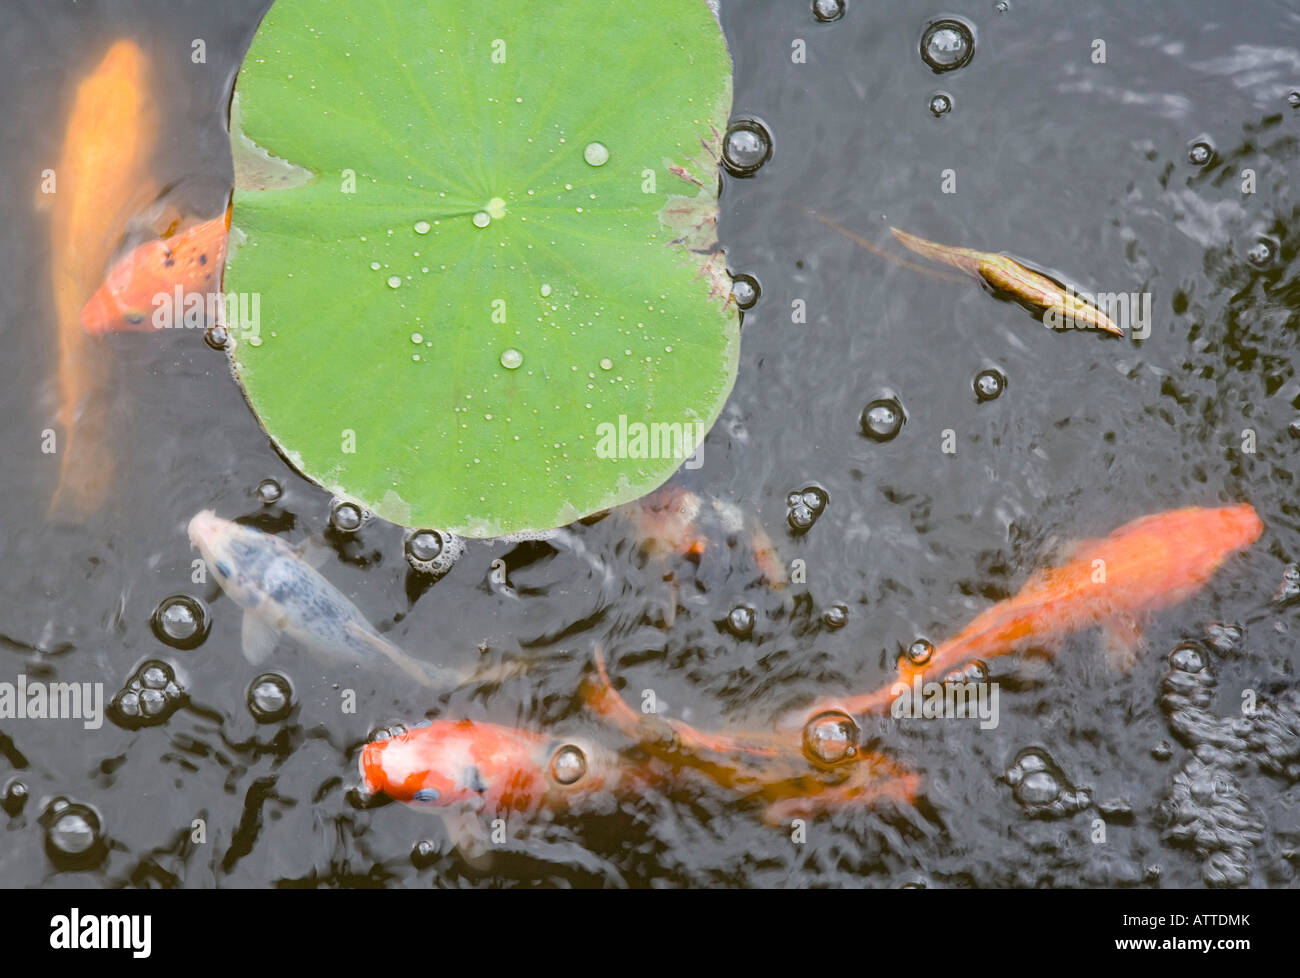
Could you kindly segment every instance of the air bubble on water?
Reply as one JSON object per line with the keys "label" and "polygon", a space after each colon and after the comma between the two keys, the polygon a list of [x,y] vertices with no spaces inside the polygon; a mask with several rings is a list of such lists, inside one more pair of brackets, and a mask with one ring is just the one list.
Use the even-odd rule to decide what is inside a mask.
{"label": "air bubble on water", "polygon": [[255,678],[248,687],[246,701],[250,714],[258,723],[274,723],[284,719],[291,711],[293,704],[293,690],[288,678],[278,673],[265,673]]}
{"label": "air bubble on water", "polygon": [[434,862],[440,853],[437,847],[431,840],[419,840],[413,845],[410,857],[410,861],[415,868],[420,869],[426,868]]}
{"label": "air bubble on water", "polygon": [[998,369],[988,368],[977,373],[973,381],[973,388],[978,401],[985,402],[997,399],[1006,387],[1006,378]]}
{"label": "air bubble on water", "polygon": [[584,150],[584,159],[590,166],[597,167],[604,165],[609,159],[610,154],[608,148],[601,143],[593,141],[586,146]]}
{"label": "air bubble on water", "polygon": [[907,650],[907,658],[910,663],[917,666],[925,665],[930,659],[934,651],[934,644],[925,638],[920,638],[911,643]]}
{"label": "air bubble on water", "polygon": [[1188,673],[1199,673],[1206,667],[1205,657],[1200,647],[1193,643],[1182,643],[1172,650],[1169,657],[1170,665],[1177,671]]}
{"label": "air bubble on water", "polygon": [[932,115],[937,118],[941,117],[951,111],[952,105],[952,99],[950,95],[946,93],[940,92],[932,95],[929,102],[929,109]]}
{"label": "air bubble on water", "polygon": [[828,711],[811,718],[804,727],[803,736],[804,751],[809,760],[815,763],[829,765],[855,757],[861,731],[851,717],[841,711]]}
{"label": "air bubble on water", "polygon": [[1198,139],[1189,144],[1187,155],[1189,162],[1198,167],[1202,167],[1210,163],[1214,157],[1214,147],[1207,139]]}
{"label": "air bubble on water", "polygon": [[213,349],[222,350],[226,348],[229,342],[229,332],[225,325],[218,323],[210,326],[206,328],[204,335],[205,342]]}
{"label": "air bubble on water", "polygon": [[587,772],[587,761],[585,755],[581,749],[575,745],[567,744],[562,746],[553,754],[550,764],[551,777],[559,784],[566,786],[572,785],[582,778]]}
{"label": "air bubble on water", "polygon": [[849,613],[847,606],[841,603],[836,603],[826,608],[823,613],[822,620],[829,628],[836,629],[843,627],[847,622]]}
{"label": "air bubble on water", "polygon": [[5,783],[3,790],[0,794],[0,808],[11,817],[15,817],[20,814],[28,799],[30,793],[25,783],[15,776]]}
{"label": "air bubble on water", "polygon": [[428,221],[421,220],[416,222],[413,226],[415,233],[422,235],[424,235],[428,233],[431,227]]}
{"label": "air bubble on water", "polygon": [[740,638],[751,636],[755,622],[755,612],[753,608],[747,605],[738,605],[729,612],[725,621],[727,629],[734,635]]}
{"label": "air bubble on water", "polygon": [[731,123],[724,138],[722,160],[728,171],[737,177],[749,177],[758,171],[772,156],[772,137],[766,126],[758,119],[744,119]]}
{"label": "air bubble on water", "polygon": [[753,276],[742,273],[733,276],[732,296],[740,310],[746,311],[752,308],[757,302],[762,291],[758,282]]}
{"label": "air bubble on water", "polygon": [[151,619],[152,630],[159,640],[178,649],[193,649],[202,644],[208,634],[210,623],[204,607],[197,599],[185,594],[178,594],[164,598],[155,609]]}
{"label": "air bubble on water", "polygon": [[888,442],[897,436],[905,422],[905,413],[901,404],[896,398],[888,397],[871,401],[863,410],[860,421],[863,434],[876,442]]}
{"label": "air bubble on water", "polygon": [[45,851],[58,868],[66,870],[89,868],[100,863],[106,854],[100,818],[90,807],[79,803],[70,803],[67,799],[57,798],[47,807],[41,819],[45,827]]}
{"label": "air bubble on water", "polygon": [[263,505],[271,505],[279,501],[282,495],[282,488],[276,480],[268,478],[260,481],[255,488],[255,494],[259,502]]}
{"label": "air bubble on water", "polygon": [[994,5],[995,12],[1002,14],[1008,12],[1010,9],[1010,3],[1006,0],[998,0]]}
{"label": "air bubble on water", "polygon": [[921,35],[920,52],[923,60],[936,74],[960,68],[969,63],[973,57],[975,44],[973,29],[962,21],[954,19],[941,19],[928,24]]}
{"label": "air bubble on water", "polygon": [[339,532],[350,533],[360,528],[365,519],[365,514],[357,504],[347,501],[336,500],[331,509],[329,520],[331,527]]}
{"label": "air bubble on water", "polygon": [[1260,237],[1248,249],[1246,255],[1248,262],[1258,268],[1264,268],[1272,264],[1278,251],[1277,243],[1267,238]]}
{"label": "air bubble on water", "polygon": [[837,21],[844,16],[846,7],[846,0],[812,0],[812,11],[815,18],[820,22],[827,23]]}
{"label": "air bubble on water", "polygon": [[418,573],[439,577],[447,573],[465,551],[464,541],[454,534],[433,529],[419,529],[409,533],[404,544],[404,553],[409,566]]}
{"label": "air bubble on water", "polygon": [[523,354],[518,350],[514,348],[508,348],[502,352],[500,359],[501,365],[506,368],[511,370],[519,368],[523,361]]}

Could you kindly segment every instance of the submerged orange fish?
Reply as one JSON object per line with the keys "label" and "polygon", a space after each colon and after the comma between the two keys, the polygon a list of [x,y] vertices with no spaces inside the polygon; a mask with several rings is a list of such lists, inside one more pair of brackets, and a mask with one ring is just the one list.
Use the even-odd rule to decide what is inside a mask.
{"label": "submerged orange fish", "polygon": [[62,152],[55,170],[56,185],[51,204],[51,280],[58,339],[58,420],[62,427],[59,480],[50,504],[51,513],[80,519],[100,508],[114,480],[114,450],[108,438],[118,425],[109,408],[114,394],[103,353],[82,327],[80,311],[100,280],[129,218],[156,195],[147,170],[157,134],[157,112],[149,93],[149,66],[141,49],[132,41],[122,40],[112,44],[97,67],[78,85],[67,121]]}
{"label": "submerged orange fish", "polygon": [[796,733],[707,733],[679,721],[636,714],[612,687],[599,651],[596,658],[599,681],[585,687],[587,704],[629,740],[633,752],[619,752],[585,739],[559,738],[490,723],[440,720],[364,746],[359,765],[366,790],[400,801],[439,808],[457,844],[466,847],[483,838],[482,815],[579,809],[599,796],[628,795],[648,788],[701,779],[761,805],[770,824],[852,803],[870,804],[885,799],[912,801],[919,788],[919,778],[883,756],[862,749],[860,732],[848,716],[825,717]]}
{"label": "submerged orange fish", "polygon": [[850,804],[873,804],[886,800],[911,803],[920,790],[920,777],[884,755],[865,749],[862,732],[848,715],[829,711],[815,716],[800,731],[703,732],[681,721],[636,713],[613,688],[598,650],[596,660],[599,683],[586,686],[585,697],[589,706],[618,729],[661,768],[660,781],[693,773],[764,807],[764,820],[774,825],[795,817],[811,816]]}
{"label": "submerged orange fish", "polygon": [[[160,323],[155,320],[161,304],[173,312],[171,317],[179,321],[181,309],[170,304],[170,299],[178,287],[186,297],[216,294],[220,289],[230,222],[230,211],[228,207],[225,214],[161,239],[147,242],[133,250],[114,265],[104,282],[81,310],[80,319],[85,330],[92,335],[101,335],[110,331],[147,330],[177,323]],[[168,301],[160,304],[160,296]]]}
{"label": "submerged orange fish", "polygon": [[[1264,526],[1249,503],[1217,508],[1185,508],[1146,516],[1124,525],[1107,537],[1075,543],[1067,563],[1035,573],[1016,595],[983,612],[955,636],[937,646],[921,666],[900,660],[901,679],[936,681],[973,660],[985,659],[1051,643],[1073,632],[1092,627],[1104,628],[1108,655],[1115,666],[1126,669],[1133,662],[1140,645],[1140,627],[1145,616],[1185,600],[1204,585],[1228,556],[1252,544],[1261,534]],[[825,700],[791,720],[792,724],[825,710],[843,710],[852,716],[887,709],[895,696],[896,681],[868,695]]]}

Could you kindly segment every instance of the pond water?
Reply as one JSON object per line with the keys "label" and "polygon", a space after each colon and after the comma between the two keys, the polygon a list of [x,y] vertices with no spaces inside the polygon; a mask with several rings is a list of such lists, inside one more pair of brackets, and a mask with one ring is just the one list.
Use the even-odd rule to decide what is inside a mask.
{"label": "pond water", "polygon": [[[218,214],[232,181],[224,114],[233,77],[267,3],[11,3],[0,14],[0,167],[10,191],[0,198],[0,429],[4,504],[0,511],[0,681],[103,682],[107,697],[152,688],[141,666],[158,659],[173,673],[161,723],[0,720],[0,884],[7,886],[1114,886],[1289,885],[1300,829],[1297,603],[1273,600],[1300,548],[1298,200],[1290,178],[1299,152],[1300,14],[1293,4],[1180,2],[1153,11],[1132,3],[848,2],[843,17],[823,23],[808,2],[724,0],[720,15],[735,63],[734,118],[758,118],[772,134],[772,155],[750,178],[724,177],[720,234],[732,270],[754,278],[760,293],[744,318],[739,379],[698,468],[676,477],[689,490],[733,503],[767,530],[784,565],[803,560],[807,579],[776,590],[763,582],[743,541],[715,543],[699,561],[647,559],[623,513],[573,528],[580,545],[475,542],[436,584],[409,571],[401,528],[373,519],[351,533],[329,529],[331,495],[298,477],[271,447],[218,354],[193,330],[108,337],[118,489],[89,522],[47,518],[58,462],[40,450],[57,405],[47,219],[25,190],[58,155],[69,88],[112,37],[134,37],[153,59],[166,118],[153,169],[182,211]],[[1072,539],[1099,536],[1148,512],[1249,501],[1267,529],[1200,591],[1147,623],[1145,651],[1126,674],[1108,667],[1095,630],[1066,637],[1051,652],[990,660],[1001,693],[999,725],[867,721],[874,743],[924,779],[916,805],[851,806],[811,821],[801,842],[720,787],[668,785],[534,822],[486,862],[465,860],[432,812],[360,797],[357,756],[371,731],[439,716],[601,737],[575,694],[600,644],[629,701],[652,689],[661,712],[707,729],[763,729],[787,709],[829,692],[876,689],[919,636],[938,642],[1018,587]],[[296,541],[316,535],[331,548],[321,571],[403,650],[454,666],[530,658],[527,675],[430,698],[394,672],[332,670],[287,642],[271,665],[292,687],[287,717],[282,687],[249,689],[262,672],[240,654],[240,610],[211,583],[194,584],[186,523],[205,507]],[[1142,339],[1046,329],[1020,306],[865,249],[815,217],[820,214],[895,256],[891,224],[934,241],[1011,254],[1089,291],[1150,294],[1149,334]],[[941,15],[973,28],[969,62],[939,73],[921,59],[921,35]],[[171,595],[195,598],[209,630],[191,649],[161,642],[151,619]],[[863,408],[892,398],[905,423],[888,441],[863,436]],[[828,501],[806,533],[790,528],[788,496],[819,487]],[[932,58],[962,60],[959,36],[932,38]],[[181,602],[159,627],[184,632],[193,607]],[[493,561],[504,560],[510,587],[491,584]],[[1243,692],[1268,708],[1243,718]],[[191,62],[193,39],[206,41],[206,64]]]}

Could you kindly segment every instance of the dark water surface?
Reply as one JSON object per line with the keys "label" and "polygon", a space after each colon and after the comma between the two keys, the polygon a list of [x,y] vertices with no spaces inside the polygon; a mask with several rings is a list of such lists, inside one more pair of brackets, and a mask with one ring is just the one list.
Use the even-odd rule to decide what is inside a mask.
{"label": "dark water surface", "polygon": [[[120,392],[120,491],[88,526],[46,520],[58,462],[39,449],[56,407],[47,217],[32,207],[39,171],[57,160],[68,91],[114,36],[135,38],[154,59],[166,116],[154,171],[191,214],[217,214],[231,179],[223,116],[230,83],[267,3],[5,3],[1,15],[0,360],[0,677],[104,683],[109,698],[150,658],[170,663],[190,702],[158,727],[0,719],[0,787],[18,779],[29,797],[0,811],[0,884],[8,886],[705,885],[1294,886],[1300,831],[1297,606],[1273,602],[1287,563],[1300,559],[1299,438],[1287,430],[1300,416],[1300,205],[1290,177],[1300,154],[1300,8],[1282,3],[1065,4],[1016,0],[925,5],[850,1],[844,19],[822,25],[802,0],[724,0],[722,18],[735,63],[735,116],[759,116],[774,132],[774,156],[752,179],[725,179],[720,233],[732,269],[756,276],[763,295],[745,319],[739,380],[698,469],[679,478],[697,492],[733,501],[766,525],[784,561],[805,560],[807,584],[765,588],[739,546],[674,564],[682,601],[671,629],[651,627],[667,597],[663,566],[646,561],[620,513],[576,531],[615,574],[609,584],[566,547],[479,542],[431,588],[407,573],[401,529],[376,520],[334,545],[322,572],[408,652],[455,665],[527,655],[540,661],[527,677],[430,700],[388,673],[332,670],[288,644],[273,663],[293,682],[294,710],[282,723],[256,724],[245,702],[255,669],[240,654],[240,611],[212,585],[192,585],[187,520],[204,507],[298,539],[325,532],[331,498],[291,471],[269,445],[218,355],[193,331],[112,336],[105,342]],[[757,726],[824,691],[876,689],[915,637],[946,638],[1075,538],[1101,535],[1146,512],[1240,501],[1253,503],[1267,531],[1190,600],[1155,617],[1138,665],[1123,676],[1107,667],[1093,631],[1064,640],[1053,656],[994,658],[1001,724],[870,722],[883,748],[926,779],[918,806],[842,810],[813,822],[802,845],[723,791],[665,790],[537,823],[486,866],[465,863],[432,813],[395,804],[368,807],[357,795],[357,753],[372,729],[434,715],[598,735],[573,695],[599,642],[631,695],[653,688],[663,711],[706,728]],[[1091,290],[1152,293],[1152,330],[1145,340],[1046,330],[1020,307],[883,260],[813,219],[811,209],[897,254],[889,224],[937,241],[1015,254]],[[108,852],[87,870],[47,853],[45,825],[60,797],[90,807],[100,818]],[[940,13],[962,16],[977,32],[971,64],[938,76],[917,53],[922,28]],[[211,613],[211,635],[191,652],[163,645],[149,626],[159,600],[193,593]],[[901,400],[907,421],[893,442],[873,443],[858,428],[863,405],[886,394]],[[1177,667],[1168,653],[1215,621],[1240,624],[1245,636]],[[820,485],[831,503],[805,536],[787,528],[787,493]],[[757,610],[753,635],[736,639],[717,624],[740,602]],[[1029,791],[1006,774],[1029,749],[1049,760]],[[988,367],[1008,378],[998,399],[978,403],[971,382]],[[261,506],[253,487],[270,477],[286,488],[278,504]],[[820,618],[837,601],[849,607],[848,624],[833,631]],[[488,584],[495,558],[507,561],[512,589]],[[1241,691],[1254,690],[1267,711],[1244,720]],[[416,869],[410,849],[427,838],[439,853]],[[1206,166],[1188,160],[1198,138],[1214,147]],[[341,686],[357,691],[357,714],[340,712]],[[192,39],[207,41],[207,65],[190,63]],[[1247,256],[1264,239],[1274,254],[1257,266]],[[928,106],[941,91],[953,109],[937,119]],[[1092,64],[1093,39],[1106,41],[1106,64]],[[1242,194],[1244,169],[1254,170],[1258,192]],[[807,305],[807,324],[790,322],[796,299]],[[193,819],[205,820],[206,842],[191,841]],[[955,171],[956,193],[940,192],[945,169]]]}

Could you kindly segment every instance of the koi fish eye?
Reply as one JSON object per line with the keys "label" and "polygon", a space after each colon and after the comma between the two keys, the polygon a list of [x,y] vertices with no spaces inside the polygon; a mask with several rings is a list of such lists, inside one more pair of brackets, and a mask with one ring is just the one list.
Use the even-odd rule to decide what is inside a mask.
{"label": "koi fish eye", "polygon": [[549,767],[550,773],[557,783],[567,786],[576,783],[587,773],[587,761],[581,749],[571,744],[566,744],[559,748],[552,756]]}
{"label": "koi fish eye", "polygon": [[123,315],[124,320],[129,324],[134,325],[138,325],[144,321],[145,317],[143,313],[136,311],[126,311]]}
{"label": "koi fish eye", "polygon": [[425,788],[417,791],[413,794],[413,799],[418,802],[435,803],[440,799],[440,793],[437,789],[431,788]]}

